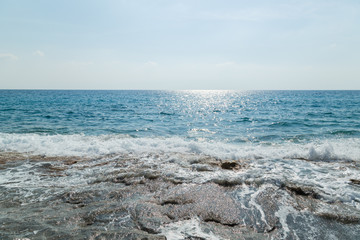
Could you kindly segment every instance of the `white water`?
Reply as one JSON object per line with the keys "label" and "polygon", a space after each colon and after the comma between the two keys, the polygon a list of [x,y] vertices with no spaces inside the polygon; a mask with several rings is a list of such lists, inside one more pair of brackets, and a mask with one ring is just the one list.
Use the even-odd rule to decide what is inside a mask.
{"label": "white water", "polygon": [[[147,165],[152,169],[161,169],[161,174],[171,179],[185,179],[192,182],[202,183],[210,181],[227,181],[240,183],[247,182],[266,182],[291,183],[303,186],[309,186],[315,189],[322,197],[330,202],[341,201],[360,209],[360,205],[358,201],[360,194],[356,187],[351,184],[350,179],[360,179],[360,171],[350,162],[336,161],[340,160],[348,160],[359,161],[360,156],[359,139],[344,139],[337,141],[318,141],[313,143],[303,144],[285,143],[281,145],[252,145],[248,144],[236,145],[223,143],[187,141],[180,138],[131,138],[120,135],[89,136],[81,135],[60,135],[50,136],[31,134],[0,134],[0,151],[13,151],[36,154],[42,154],[50,156],[103,156],[107,154],[128,154],[139,159],[137,169]],[[193,162],[202,155],[211,156],[224,160],[231,159],[248,162],[248,166],[238,171],[230,171],[208,165],[202,165],[210,171],[196,171],[196,167],[202,167],[201,163],[197,165]],[[2,173],[9,175],[1,177],[3,184],[12,179],[26,185],[31,183],[38,184],[39,180],[36,176],[27,174],[19,169],[17,173]],[[70,177],[62,180],[68,184],[79,183],[85,181],[83,174],[79,176],[69,168],[68,172]],[[91,168],[89,176],[95,176],[99,173],[112,172],[114,167],[110,164],[103,167]],[[104,157],[96,161],[118,161]],[[300,158],[309,159],[314,161],[295,160],[291,158]],[[87,167],[92,163],[86,162]]]}
{"label": "white water", "polygon": [[[171,138],[131,138],[127,136],[119,135],[88,136],[82,135],[59,135],[51,136],[32,134],[0,134],[0,150],[53,156],[66,156],[97,157],[86,161],[80,161],[66,168],[61,177],[44,176],[41,166],[44,162],[26,161],[16,166],[3,169],[0,178],[0,186],[11,189],[18,189],[23,205],[45,200],[59,194],[68,189],[104,189],[110,186],[103,178],[116,175],[121,169],[130,174],[139,172],[153,172],[169,179],[181,179],[185,182],[200,183],[225,181],[237,183],[243,187],[238,200],[244,209],[248,208],[259,211],[261,221],[268,225],[262,208],[254,200],[261,190],[268,185],[276,187],[285,184],[293,184],[299,186],[309,187],[321,196],[322,202],[331,203],[341,202],[356,212],[360,210],[360,196],[359,187],[351,184],[350,179],[360,179],[360,172],[355,161],[359,161],[360,157],[359,139],[344,139],[336,141],[319,141],[303,144],[287,143],[270,145],[250,144],[236,145],[218,142],[202,142],[188,141],[177,137]],[[183,239],[188,236],[195,236],[207,239],[222,239],[211,232],[205,231],[197,218],[175,222],[161,227],[161,233],[166,235],[168,239]],[[240,164],[246,164],[236,171],[230,171],[198,160],[210,156],[224,160],[231,159],[236,160]],[[295,215],[297,210],[286,204],[276,212],[283,229],[284,239],[290,232],[286,219],[289,214]],[[117,162],[126,159],[130,165],[122,168],[116,166]],[[53,161],[51,165],[61,167],[65,165],[60,161]],[[196,171],[197,167],[203,167],[207,171]],[[101,184],[89,184],[100,179]],[[248,186],[262,185],[256,188]],[[106,154],[115,154],[110,157]],[[306,161],[301,159],[307,159],[312,161]]]}
{"label": "white water", "polygon": [[181,240],[186,238],[184,237],[187,237],[192,236],[199,237],[210,240],[222,240],[224,239],[217,236],[210,231],[211,232],[206,232],[202,230],[199,219],[195,218],[190,219],[182,221],[174,222],[176,223],[167,224],[161,227],[161,234],[166,236],[168,240]]}
{"label": "white water", "polygon": [[178,137],[164,138],[132,138],[125,135],[103,135],[99,136],[73,135],[56,135],[20,134],[8,134],[0,133],[0,151],[8,151],[37,154],[51,156],[98,156],[110,154],[125,154],[130,153],[134,154],[153,153],[189,153],[206,155],[223,159],[231,159],[235,160],[244,159],[250,160],[261,159],[290,159],[295,158],[306,159],[316,161],[360,161],[360,139],[352,138],[335,140],[316,140],[310,143],[303,144],[288,142],[268,144],[255,144],[247,143],[237,145],[221,142],[192,141],[183,139]]}

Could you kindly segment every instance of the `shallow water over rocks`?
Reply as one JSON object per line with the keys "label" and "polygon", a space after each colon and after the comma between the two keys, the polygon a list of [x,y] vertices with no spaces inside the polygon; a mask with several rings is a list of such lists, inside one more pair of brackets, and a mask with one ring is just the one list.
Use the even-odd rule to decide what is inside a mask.
{"label": "shallow water over rocks", "polygon": [[[113,154],[94,158],[45,156],[7,152],[1,152],[0,157],[0,239],[7,239],[188,239],[353,239],[360,234],[359,185],[350,180],[358,177],[358,165],[352,162],[332,163],[313,162],[291,159],[287,160],[261,161],[219,159],[203,155],[174,153],[170,154],[155,153],[138,155]],[[343,186],[340,190],[335,183],[332,187],[325,181],[314,182],[305,176],[322,173],[331,182],[331,173],[339,169],[343,169],[344,179]]]}

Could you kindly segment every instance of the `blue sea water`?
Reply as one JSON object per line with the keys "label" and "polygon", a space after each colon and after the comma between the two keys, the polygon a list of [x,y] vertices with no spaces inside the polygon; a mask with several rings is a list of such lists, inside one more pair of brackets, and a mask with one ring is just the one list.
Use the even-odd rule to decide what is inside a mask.
{"label": "blue sea water", "polygon": [[51,90],[0,90],[0,150],[59,155],[100,155],[112,153],[141,152],[187,152],[234,159],[287,158],[359,160],[360,122],[360,91],[129,91]]}
{"label": "blue sea water", "polygon": [[44,135],[69,134],[101,135],[114,134],[124,134],[134,138],[145,137],[165,137],[178,136],[186,139],[229,142],[234,143],[250,142],[309,141],[315,139],[360,137],[360,91],[100,91],[0,90],[0,132],[21,134],[32,133]]}
{"label": "blue sea water", "polygon": [[[62,90],[0,90],[0,223],[0,238],[9,239],[83,239],[85,234],[92,236],[119,234],[119,240],[131,230],[135,234],[157,233],[173,239],[242,239],[237,231],[248,234],[249,239],[356,239],[360,232],[360,91],[116,91]],[[178,217],[167,217],[180,213]],[[170,210],[180,208],[179,212]]]}

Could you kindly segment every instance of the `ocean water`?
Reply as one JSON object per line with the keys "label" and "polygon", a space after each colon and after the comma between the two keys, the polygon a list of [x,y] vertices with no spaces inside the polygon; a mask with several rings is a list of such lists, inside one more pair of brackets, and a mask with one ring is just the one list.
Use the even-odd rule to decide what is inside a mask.
{"label": "ocean water", "polygon": [[[320,146],[337,146],[328,153],[334,157],[347,158],[359,161],[356,144],[360,136],[360,91],[248,91],[244,92],[226,91],[27,91],[1,90],[0,95],[0,118],[1,150],[27,151],[48,154],[56,154],[57,149],[61,149],[61,154],[100,154],[117,152],[117,147],[110,145],[125,142],[136,143],[143,140],[153,147],[162,142],[179,142],[178,147],[186,147],[197,145],[203,149],[210,145],[222,145],[238,152],[245,148],[265,148],[266,150],[258,149],[260,157],[272,148],[266,146],[275,146],[280,149],[289,147]],[[51,143],[58,145],[44,152],[42,148]],[[171,150],[171,146],[165,143],[167,149],[153,149],[155,150]],[[86,141],[94,141],[90,149]],[[66,146],[71,141],[79,142],[76,146],[72,143]],[[299,156],[304,157],[303,152],[298,152]],[[349,150],[349,144],[355,148]],[[141,144],[135,148],[145,147]]]}
{"label": "ocean water", "polygon": [[[170,239],[241,239],[247,237],[258,239],[349,239],[360,235],[360,91],[102,91],[0,90],[0,190],[1,215],[0,238],[28,238],[32,239],[69,237],[83,239],[99,236],[121,238],[142,234]],[[213,206],[214,202],[206,198],[214,199],[225,194],[235,208],[229,209],[221,204],[209,214],[202,206]],[[198,188],[195,192],[219,192],[219,195],[187,195],[193,188]],[[132,193],[119,199],[111,197],[121,189]],[[112,211],[99,211],[110,203],[118,206]],[[95,216],[90,225],[86,221],[89,211]],[[19,227],[35,217],[36,224]],[[148,209],[151,214],[141,218],[145,213],[137,208]],[[174,197],[192,198],[184,203]],[[57,219],[56,208],[64,213]],[[82,196],[73,203],[73,195]],[[227,216],[231,212],[237,212],[236,217]],[[195,205],[190,209],[184,210],[190,203]],[[178,212],[171,215],[169,208]]]}

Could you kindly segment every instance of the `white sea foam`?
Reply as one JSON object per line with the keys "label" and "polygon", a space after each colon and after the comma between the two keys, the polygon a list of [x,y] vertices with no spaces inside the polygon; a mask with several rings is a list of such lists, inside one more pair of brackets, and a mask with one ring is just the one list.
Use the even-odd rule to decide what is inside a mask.
{"label": "white sea foam", "polygon": [[161,227],[161,234],[166,236],[168,238],[166,239],[175,240],[181,240],[186,238],[184,237],[190,237],[207,239],[212,240],[219,240],[224,239],[215,235],[211,232],[208,231],[206,232],[202,230],[199,219],[195,218],[190,219],[182,221],[174,222],[176,223],[167,224]]}
{"label": "white sea foam", "polygon": [[238,145],[220,142],[190,141],[179,137],[161,138],[133,138],[122,135],[112,135],[88,136],[79,134],[75,135],[51,135],[25,134],[8,134],[0,133],[0,151],[13,151],[25,153],[41,154],[49,156],[97,156],[117,153],[121,154],[128,153],[138,154],[147,153],[187,153],[207,155],[223,159],[247,159],[251,160],[258,159],[272,159],[295,158],[306,159],[316,161],[326,161],[347,160],[360,161],[360,139],[351,138],[338,140],[318,140],[310,143],[300,144],[285,142],[281,144],[264,145],[247,143]]}
{"label": "white sea foam", "polygon": [[[116,162],[120,159],[118,155],[130,153],[135,156],[134,166],[130,169],[126,166],[126,171],[155,171],[159,171],[166,179],[178,180],[195,183],[220,182],[247,183],[264,184],[268,183],[280,186],[284,184],[292,184],[299,186],[309,187],[319,194],[324,201],[332,203],[339,201],[358,210],[360,209],[358,187],[351,184],[350,179],[360,179],[360,172],[354,164],[336,160],[359,160],[359,139],[344,139],[336,142],[320,141],[304,144],[285,143],[281,145],[252,145],[248,144],[234,145],[223,143],[189,141],[179,138],[131,138],[119,135],[107,136],[64,135],[49,136],[32,134],[0,134],[0,151],[31,152],[35,154],[43,154],[51,156],[98,156],[114,153],[116,155],[102,157],[89,161],[80,162],[68,167],[60,181],[53,177],[44,178],[41,168],[42,163],[34,162],[26,162],[16,167],[16,172],[11,168],[3,169],[0,179],[0,184],[8,188],[22,188],[30,199],[25,202],[32,202],[32,194],[36,195],[39,187],[47,188],[42,195],[33,201],[37,201],[51,197],[54,193],[62,192],[63,188],[74,187],[78,188],[86,186],[90,182],[101,180],[103,176],[114,174]],[[224,159],[242,159],[247,158],[254,161],[245,161],[248,165],[238,171],[225,170],[218,166],[206,165],[210,171],[198,171],[194,168],[200,155],[208,155]],[[178,236],[177,228],[187,228],[193,225],[197,226],[196,221],[179,223],[181,227],[176,225],[174,229],[170,226],[166,230],[169,236]],[[238,199],[244,199],[248,195],[257,196],[255,191],[243,184],[244,196]],[[264,214],[256,202],[250,201],[249,208],[258,209],[265,224]],[[306,158],[314,161],[306,161],[290,158]],[[195,236],[200,236],[198,230]],[[61,164],[61,162],[52,165]]]}

